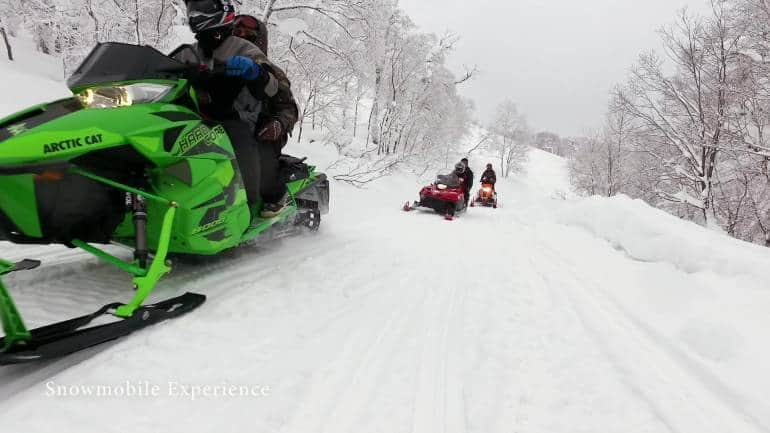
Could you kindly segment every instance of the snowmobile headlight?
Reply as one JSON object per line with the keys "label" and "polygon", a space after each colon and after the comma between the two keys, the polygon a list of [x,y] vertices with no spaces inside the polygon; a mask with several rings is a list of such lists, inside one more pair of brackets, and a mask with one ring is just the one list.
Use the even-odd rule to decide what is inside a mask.
{"label": "snowmobile headlight", "polygon": [[483,187],[483,191],[489,193],[493,190],[489,187]]}
{"label": "snowmobile headlight", "polygon": [[87,108],[113,108],[129,106],[135,104],[156,102],[164,97],[172,90],[174,86],[161,84],[147,83],[137,83],[119,86],[110,86],[89,88],[79,93],[77,96],[83,106]]}
{"label": "snowmobile headlight", "polygon": [[447,189],[447,185],[443,184],[437,184],[437,188],[441,190],[443,190]]}

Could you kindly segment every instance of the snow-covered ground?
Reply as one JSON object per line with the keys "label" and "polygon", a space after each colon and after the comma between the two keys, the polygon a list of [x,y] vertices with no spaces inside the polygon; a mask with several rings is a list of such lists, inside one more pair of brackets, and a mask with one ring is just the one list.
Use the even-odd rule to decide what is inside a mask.
{"label": "snow-covered ground", "polygon": [[[578,198],[569,193],[564,160],[533,149],[526,172],[500,184],[501,209],[472,209],[452,223],[427,212],[403,213],[399,206],[415,197],[420,182],[408,175],[388,177],[361,189],[333,183],[332,208],[319,233],[240,250],[206,264],[179,264],[155,295],[162,299],[187,291],[205,293],[209,300],[195,312],[112,343],[51,362],[0,368],[0,425],[8,432],[212,432],[551,432],[770,432],[770,404],[764,394],[770,387],[770,288],[770,250],[742,243],[690,224],[626,198]],[[105,303],[130,298],[127,278],[95,259],[57,247],[45,248],[0,244],[5,259],[42,258],[45,266],[35,272],[13,274],[6,280],[32,327],[88,312]],[[328,163],[331,150],[317,145],[291,143],[287,151]],[[104,392],[107,386],[114,393],[134,391],[134,396],[85,396],[87,390]],[[248,387],[244,395],[221,396],[225,386]],[[477,174],[486,161],[472,158]]]}

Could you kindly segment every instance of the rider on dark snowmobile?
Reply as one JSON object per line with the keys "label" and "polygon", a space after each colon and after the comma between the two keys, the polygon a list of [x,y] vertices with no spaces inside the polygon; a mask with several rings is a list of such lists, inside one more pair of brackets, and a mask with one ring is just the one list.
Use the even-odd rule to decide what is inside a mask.
{"label": "rider on dark snowmobile", "polygon": [[483,184],[490,184],[494,192],[496,180],[496,174],[491,163],[486,164],[486,170],[482,174],[480,181]]}
{"label": "rider on dark snowmobile", "polygon": [[[251,42],[232,35],[235,13],[233,5],[227,0],[186,0],[189,24],[198,41],[188,49],[177,50],[173,56],[176,60],[210,69],[220,65],[226,65],[226,77],[216,76],[196,84],[208,98],[201,105],[206,114],[222,123],[230,138],[234,148],[249,202],[253,205],[261,195],[265,203],[261,212],[262,217],[272,217],[277,215],[287,206],[288,194],[285,185],[279,177],[279,165],[280,147],[274,144],[280,140],[285,131],[289,131],[297,120],[295,103],[289,87],[271,73],[273,66],[262,51]],[[273,114],[272,118],[264,120],[267,112]],[[272,111],[265,110],[264,104]]]}

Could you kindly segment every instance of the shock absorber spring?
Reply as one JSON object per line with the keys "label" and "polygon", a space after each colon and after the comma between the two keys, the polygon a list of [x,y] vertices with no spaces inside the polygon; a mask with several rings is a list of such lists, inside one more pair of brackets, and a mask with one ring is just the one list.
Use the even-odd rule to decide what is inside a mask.
{"label": "shock absorber spring", "polygon": [[136,194],[131,193],[129,197],[135,231],[135,246],[134,257],[138,262],[140,267],[146,268],[149,255],[147,241],[147,210],[146,203],[143,197]]}

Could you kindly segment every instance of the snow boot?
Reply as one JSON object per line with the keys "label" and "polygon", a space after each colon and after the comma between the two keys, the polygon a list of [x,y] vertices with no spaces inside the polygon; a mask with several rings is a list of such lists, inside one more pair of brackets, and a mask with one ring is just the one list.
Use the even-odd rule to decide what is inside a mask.
{"label": "snow boot", "polygon": [[289,202],[289,196],[287,191],[280,200],[276,202],[272,203],[265,203],[261,212],[260,215],[263,218],[272,218],[277,216],[288,206]]}

